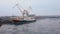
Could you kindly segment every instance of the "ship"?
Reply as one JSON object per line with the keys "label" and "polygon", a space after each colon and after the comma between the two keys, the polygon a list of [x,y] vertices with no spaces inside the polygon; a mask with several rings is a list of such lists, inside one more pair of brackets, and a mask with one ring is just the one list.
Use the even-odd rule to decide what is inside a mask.
{"label": "ship", "polygon": [[[22,15],[21,17],[16,17],[14,18],[13,16],[12,21],[15,22],[35,22],[36,20],[35,15],[31,14],[28,13],[30,12],[26,9],[20,10],[22,9],[18,7],[18,4],[16,4],[17,7],[20,11]],[[30,8],[31,8],[31,7],[30,6]]]}

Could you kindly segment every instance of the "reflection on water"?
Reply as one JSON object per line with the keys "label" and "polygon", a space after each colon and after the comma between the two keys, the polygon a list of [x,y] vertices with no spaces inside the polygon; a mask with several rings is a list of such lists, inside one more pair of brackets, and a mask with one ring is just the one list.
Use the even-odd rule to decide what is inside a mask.
{"label": "reflection on water", "polygon": [[47,19],[43,19],[37,20],[37,22],[27,24],[15,26],[16,25],[4,25],[1,27],[0,28],[0,34],[60,34],[60,22],[59,24],[60,20],[60,19],[56,18],[49,18]]}

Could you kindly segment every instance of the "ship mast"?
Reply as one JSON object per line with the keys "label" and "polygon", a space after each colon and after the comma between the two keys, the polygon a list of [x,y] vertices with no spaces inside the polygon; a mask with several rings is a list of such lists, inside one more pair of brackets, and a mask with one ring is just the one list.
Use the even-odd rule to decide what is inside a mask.
{"label": "ship mast", "polygon": [[29,14],[28,11],[29,10],[23,9],[22,11],[22,8],[19,8],[19,4],[16,4],[17,7],[20,11],[22,14],[24,20],[26,14],[27,18]]}
{"label": "ship mast", "polygon": [[[21,7],[20,8],[18,3],[14,6],[18,6],[17,7],[22,14],[24,20],[25,16],[25,14],[28,18],[29,14],[28,10],[24,9]],[[31,11],[32,7],[31,9],[31,4],[30,4],[29,8]],[[25,0],[23,0],[23,1],[24,1]],[[20,4],[20,6],[21,6],[21,5]],[[23,9],[23,10],[22,11],[22,9]]]}

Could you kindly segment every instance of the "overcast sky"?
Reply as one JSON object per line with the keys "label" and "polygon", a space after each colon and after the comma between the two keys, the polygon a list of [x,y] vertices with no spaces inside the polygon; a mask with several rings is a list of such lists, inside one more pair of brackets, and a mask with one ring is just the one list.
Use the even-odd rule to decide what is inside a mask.
{"label": "overcast sky", "polygon": [[[18,4],[19,2],[19,7],[28,8],[31,4],[32,9],[33,10],[29,12],[37,15],[45,16],[48,15],[46,16],[55,15],[60,15],[60,0],[0,0],[0,16],[6,16],[17,15],[21,15],[21,14],[17,8],[18,7],[13,8],[17,2]],[[21,5],[21,6],[20,7],[20,5]]]}

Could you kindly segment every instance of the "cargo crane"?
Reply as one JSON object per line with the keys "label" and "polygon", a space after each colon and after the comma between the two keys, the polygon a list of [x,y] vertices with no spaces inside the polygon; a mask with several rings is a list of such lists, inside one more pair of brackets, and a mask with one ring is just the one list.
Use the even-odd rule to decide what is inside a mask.
{"label": "cargo crane", "polygon": [[[24,15],[28,16],[29,15],[28,10],[21,8],[20,9],[18,4],[16,4],[17,8],[18,8],[24,17]],[[23,9],[23,10],[22,11],[22,9]]]}

